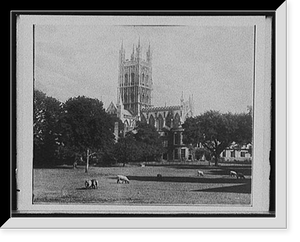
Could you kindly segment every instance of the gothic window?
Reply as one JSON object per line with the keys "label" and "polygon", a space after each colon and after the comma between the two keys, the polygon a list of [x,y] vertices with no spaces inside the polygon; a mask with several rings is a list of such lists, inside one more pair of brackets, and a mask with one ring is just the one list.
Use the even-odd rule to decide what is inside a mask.
{"label": "gothic window", "polygon": [[148,82],[149,77],[150,76],[146,75],[146,82],[145,83],[147,87],[149,85]]}
{"label": "gothic window", "polygon": [[124,103],[127,103],[127,94],[125,94],[124,97]]}
{"label": "gothic window", "polygon": [[134,102],[134,93],[132,91],[131,96],[131,102]]}
{"label": "gothic window", "polygon": [[134,80],[135,74],[133,73],[131,73],[131,85],[134,85]]}
{"label": "gothic window", "polygon": [[171,129],[171,124],[173,117],[172,113],[170,112],[169,112],[166,118],[166,126],[170,127]]}
{"label": "gothic window", "polygon": [[178,128],[180,124],[180,117],[178,113],[176,113],[174,120],[174,128]]}
{"label": "gothic window", "polygon": [[159,114],[158,119],[158,130],[162,130],[163,126],[163,119],[161,114]]}
{"label": "gothic window", "polygon": [[129,129],[129,125],[128,120],[125,120],[124,125],[125,132],[127,132]]}
{"label": "gothic window", "polygon": [[125,77],[125,86],[128,85],[128,74],[126,72]]}
{"label": "gothic window", "polygon": [[155,127],[155,120],[153,116],[154,115],[150,115],[149,124],[154,127]]}
{"label": "gothic window", "polygon": [[141,115],[141,122],[143,123],[147,123],[145,116],[142,114]]}
{"label": "gothic window", "polygon": [[141,83],[144,84],[144,80],[145,76],[143,72],[142,77]]}

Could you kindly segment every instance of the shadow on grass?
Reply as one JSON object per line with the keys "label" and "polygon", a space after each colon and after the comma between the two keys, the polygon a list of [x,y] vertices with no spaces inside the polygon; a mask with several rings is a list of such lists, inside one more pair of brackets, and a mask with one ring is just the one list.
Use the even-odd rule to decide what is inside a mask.
{"label": "shadow on grass", "polygon": [[237,185],[222,187],[212,188],[206,189],[192,190],[192,192],[214,192],[231,193],[239,193],[250,194],[251,192],[251,183],[246,183],[244,184]]}
{"label": "shadow on grass", "polygon": [[97,190],[98,188],[99,187],[95,188],[88,188],[83,187],[79,188],[76,188],[76,190]]}
{"label": "shadow on grass", "polygon": [[81,169],[85,169],[85,166],[83,165],[78,165],[77,168],[74,169],[73,166],[74,165],[58,165],[54,166],[34,166],[34,169],[69,169],[73,170]]}
{"label": "shadow on grass", "polygon": [[197,165],[177,165],[169,166],[176,169],[192,169],[197,170],[197,169],[206,171],[205,170],[209,171],[209,173],[217,175],[229,175],[231,170],[241,173],[242,173],[245,175],[251,175],[251,165],[247,164],[248,165],[237,165],[219,166],[215,166]]}
{"label": "shadow on grass", "polygon": [[79,188],[76,188],[76,190],[89,190],[87,188],[83,187]]}
{"label": "shadow on grass", "polygon": [[164,176],[160,178],[159,178],[155,176],[127,176],[129,180],[144,181],[148,181],[167,182],[173,182],[200,183],[241,183],[241,182],[250,184],[251,179],[245,179],[227,178],[228,177],[220,178],[215,178],[195,177],[184,177]]}
{"label": "shadow on grass", "polygon": [[251,169],[242,167],[237,167],[227,168],[226,166],[226,169],[223,168],[211,170],[209,172],[214,175],[229,175],[230,173],[230,171],[234,171],[240,173],[241,173],[247,176],[250,176],[252,172],[251,173]]}

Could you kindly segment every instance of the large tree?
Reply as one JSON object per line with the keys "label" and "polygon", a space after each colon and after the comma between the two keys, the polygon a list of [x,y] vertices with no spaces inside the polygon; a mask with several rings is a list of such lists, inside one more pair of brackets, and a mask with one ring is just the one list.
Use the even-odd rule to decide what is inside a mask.
{"label": "large tree", "polygon": [[146,160],[146,161],[150,159],[155,159],[161,156],[164,151],[162,140],[160,137],[159,133],[157,132],[156,128],[149,124],[142,122],[137,122],[137,125],[135,129],[135,137],[136,141],[140,144],[140,148],[142,152],[142,158]]}
{"label": "large tree", "polygon": [[226,113],[224,114],[217,111],[208,111],[203,114],[198,116],[187,119],[183,125],[184,131],[184,143],[190,144],[194,147],[200,144],[206,149],[210,151],[215,161],[215,165],[218,165],[218,162],[221,152],[235,142],[241,145],[253,142],[252,141],[252,119],[251,112],[247,113],[234,114],[230,113]]}
{"label": "large tree", "polygon": [[38,90],[34,90],[33,115],[33,125],[34,147],[34,165],[45,165],[50,166],[55,164],[57,160],[58,151],[61,143],[62,127],[61,129],[60,121],[62,114],[62,103],[55,99],[56,98],[49,97],[44,93]]}
{"label": "large tree", "polygon": [[73,98],[71,98],[64,103],[64,116],[63,120],[64,134],[64,145],[74,153],[86,159],[86,172],[88,171],[89,163],[89,159],[95,155],[99,158],[111,149],[114,143],[114,137],[113,133],[114,125],[114,120],[110,115],[106,113],[103,107],[103,103],[96,99],[88,98],[84,96],[80,96]]}
{"label": "large tree", "polygon": [[146,160],[155,159],[158,157],[160,157],[163,152],[163,148],[159,133],[157,131],[154,127],[148,124],[141,122],[137,122],[135,129],[131,132],[126,133],[125,137],[121,137],[118,141],[115,146],[114,153],[116,159],[124,165],[129,162],[139,162],[142,160]]}
{"label": "large tree", "polygon": [[132,162],[139,161],[142,155],[141,145],[137,142],[132,132],[127,132],[125,136],[126,137],[121,137],[115,145],[114,148],[114,154],[113,154],[115,158],[118,162],[123,163],[123,166],[129,162]]}

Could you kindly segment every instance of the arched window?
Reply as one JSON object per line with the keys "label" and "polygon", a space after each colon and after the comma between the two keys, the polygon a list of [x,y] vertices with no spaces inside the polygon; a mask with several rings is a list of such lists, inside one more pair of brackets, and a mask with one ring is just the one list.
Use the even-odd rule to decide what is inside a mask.
{"label": "arched window", "polygon": [[125,120],[124,125],[124,129],[126,133],[128,131],[130,126],[129,127],[129,123],[128,120]]}
{"label": "arched window", "polygon": [[131,85],[134,85],[134,81],[135,75],[134,73],[131,73]]}
{"label": "arched window", "polygon": [[177,112],[174,118],[174,128],[178,128],[180,124],[180,117],[178,113]]}
{"label": "arched window", "polygon": [[173,114],[170,112],[169,112],[166,118],[166,126],[170,127],[171,129],[171,123],[173,118]]}
{"label": "arched window", "polygon": [[148,81],[149,77],[150,76],[146,75],[146,80],[145,85],[148,86],[149,85]]}
{"label": "arched window", "polygon": [[141,83],[144,84],[144,80],[145,76],[143,72],[142,77]]}
{"label": "arched window", "polygon": [[124,99],[124,103],[127,103],[127,93],[125,91]]}
{"label": "arched window", "polygon": [[150,115],[149,122],[150,125],[154,127],[155,125],[155,120],[153,116],[154,115]]}
{"label": "arched window", "polygon": [[141,122],[143,123],[147,123],[147,121],[144,115],[142,113],[141,116]]}
{"label": "arched window", "polygon": [[132,91],[131,96],[131,102],[134,102],[134,93]]}
{"label": "arched window", "polygon": [[128,85],[128,74],[126,72],[125,77],[125,86]]}
{"label": "arched window", "polygon": [[163,126],[163,119],[161,114],[159,114],[158,119],[158,130],[162,130]]}

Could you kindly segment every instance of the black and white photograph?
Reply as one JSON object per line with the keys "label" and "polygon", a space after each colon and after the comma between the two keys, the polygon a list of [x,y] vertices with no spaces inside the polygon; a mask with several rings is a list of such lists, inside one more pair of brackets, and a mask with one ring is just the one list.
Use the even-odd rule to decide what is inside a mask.
{"label": "black and white photograph", "polygon": [[17,206],[16,214],[20,213],[122,215],[216,215],[257,214],[275,217],[274,202],[274,160],[272,147],[272,105],[274,78],[274,19],[272,15],[175,16],[58,15],[24,15],[18,18],[17,93],[18,111],[18,157],[16,166]]}
{"label": "black and white photograph", "polygon": [[252,123],[255,33],[255,27],[126,26],[92,26],[34,25],[34,69],[34,110],[33,203],[150,204],[230,204],[251,206],[252,150]]}

